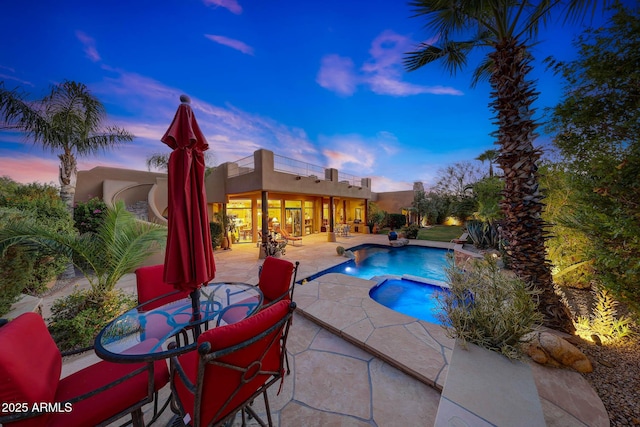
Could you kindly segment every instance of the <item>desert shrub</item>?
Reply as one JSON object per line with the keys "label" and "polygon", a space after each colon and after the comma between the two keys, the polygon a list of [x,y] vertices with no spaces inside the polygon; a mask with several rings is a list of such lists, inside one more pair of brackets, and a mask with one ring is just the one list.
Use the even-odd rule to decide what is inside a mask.
{"label": "desert shrub", "polygon": [[[632,335],[632,330],[630,327],[633,322],[629,317],[623,316],[618,316],[616,308],[618,302],[613,299],[611,295],[605,288],[596,292],[595,304],[591,317],[579,316],[576,323],[576,333],[583,338],[591,340],[598,340],[605,343],[617,340],[624,337]],[[595,339],[594,335],[598,336]]]}
{"label": "desert shrub", "polygon": [[475,197],[466,196],[462,197],[451,197],[450,202],[449,211],[450,215],[461,222],[463,222],[467,220],[473,216],[474,212],[476,212],[478,207],[477,201]]}
{"label": "desert shrub", "polygon": [[33,272],[33,263],[28,254],[26,254],[24,248],[14,247],[8,250],[0,260],[0,318],[10,311],[12,304],[16,302]]}
{"label": "desert shrub", "polygon": [[499,203],[502,197],[502,191],[504,187],[504,181],[498,177],[492,176],[483,179],[473,184],[472,188],[477,201],[477,210],[475,214],[477,218],[483,221],[493,221],[501,219],[503,215],[500,208]]}
{"label": "desert shrub", "polygon": [[565,168],[564,164],[554,164],[548,163],[541,166],[541,185],[544,190],[546,207],[542,214],[543,219],[550,225],[550,235],[545,241],[549,258],[552,265],[552,272],[554,281],[557,285],[578,288],[590,288],[595,275],[592,258],[588,254],[589,248],[595,243],[582,231],[570,225],[575,222],[576,204],[575,200],[577,189],[575,188],[578,178]]}
{"label": "desert shrub", "polygon": [[104,292],[95,292],[90,289],[76,289],[73,293],[55,301],[51,310],[53,315],[49,319],[49,330],[61,351],[68,351],[91,346],[100,330],[110,321],[120,314],[136,305],[136,300],[134,296],[126,293],[119,289],[114,289]]}
{"label": "desert shrub", "polygon": [[74,223],[76,228],[81,234],[84,233],[91,232],[95,233],[100,225],[102,224],[107,207],[105,202],[98,198],[93,198],[86,202],[78,202],[75,204],[73,218],[74,216]]}
{"label": "desert shrub", "polygon": [[493,257],[488,256],[481,260],[474,260],[463,269],[456,266],[452,262],[446,270],[450,292],[439,295],[438,300],[442,310],[439,318],[449,337],[472,343],[488,349],[499,352],[510,358],[519,358],[521,354],[519,342],[542,321],[542,316],[536,309],[536,291],[528,289],[525,283],[514,275],[501,271]]}
{"label": "desert shrub", "polygon": [[416,224],[414,223],[402,228],[402,232],[403,232],[406,238],[412,239],[416,239],[420,230],[420,227]]}
{"label": "desert shrub", "polygon": [[381,229],[384,224],[384,221],[386,217],[386,212],[380,209],[378,205],[374,202],[368,201],[367,218],[367,225],[369,226],[369,230],[373,233],[374,225]]}
{"label": "desert shrub", "polygon": [[[73,233],[73,222],[65,204],[61,201],[57,188],[49,185],[35,184],[23,185],[3,177],[0,181],[0,228],[6,227],[17,221],[29,220],[37,223],[42,227],[59,234],[66,234]],[[21,245],[22,250],[12,249],[0,254],[0,288],[0,305],[6,305],[15,292],[37,295],[46,290],[46,284],[52,280],[65,269],[69,259],[44,247],[35,247],[28,245]]]}
{"label": "desert shrub", "polygon": [[402,228],[405,224],[406,223],[406,219],[405,215],[401,214],[388,213],[386,217],[386,225],[390,228],[398,229]]}
{"label": "desert shrub", "polygon": [[444,224],[447,218],[450,214],[451,205],[452,201],[452,197],[434,192],[429,192],[426,196],[425,216],[429,224]]}
{"label": "desert shrub", "polygon": [[223,237],[223,228],[221,223],[217,222],[209,222],[211,238],[212,245],[214,249],[221,246]]}

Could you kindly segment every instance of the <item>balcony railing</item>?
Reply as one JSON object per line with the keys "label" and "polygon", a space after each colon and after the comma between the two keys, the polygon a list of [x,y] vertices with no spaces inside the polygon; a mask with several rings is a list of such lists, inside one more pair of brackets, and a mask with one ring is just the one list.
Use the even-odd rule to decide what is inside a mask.
{"label": "balcony railing", "polygon": [[234,162],[232,162],[238,165],[237,169],[233,168],[228,170],[228,176],[229,178],[242,175],[253,172],[255,169],[254,157],[255,156],[251,155]]}
{"label": "balcony railing", "polygon": [[343,182],[348,184],[351,186],[362,187],[362,179],[353,175],[345,173],[339,172],[338,173],[338,180],[339,182]]}
{"label": "balcony railing", "polygon": [[297,160],[277,155],[274,155],[274,170],[279,172],[302,176],[314,176],[318,179],[322,180],[326,180],[325,168]]}

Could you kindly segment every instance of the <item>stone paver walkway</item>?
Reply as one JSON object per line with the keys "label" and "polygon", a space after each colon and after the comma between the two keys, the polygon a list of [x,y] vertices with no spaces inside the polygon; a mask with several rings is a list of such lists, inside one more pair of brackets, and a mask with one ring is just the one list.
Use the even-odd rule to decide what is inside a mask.
{"label": "stone paver walkway", "polygon": [[[381,306],[369,298],[368,291],[374,282],[331,273],[296,288],[294,298],[298,306],[290,336],[289,347],[292,372],[285,380],[281,394],[276,397],[277,387],[272,387],[270,400],[276,425],[285,426],[433,425],[454,342],[446,337],[439,326],[414,319]],[[579,426],[592,425],[583,415],[588,407],[589,414],[601,420],[604,407],[593,390],[579,374],[566,371],[559,377],[554,369],[540,368],[534,370],[547,425]],[[348,237],[339,236],[336,242],[328,242],[325,234],[304,236],[301,246],[287,246],[286,260],[300,261],[299,280],[346,260],[336,255],[336,246],[348,248],[363,243],[388,243],[385,235],[355,235]],[[239,281],[256,284],[259,261],[256,245],[236,243],[230,251],[216,251],[216,281]],[[83,358],[67,361],[63,369],[70,372],[87,363],[92,354]],[[134,275],[126,275],[118,285],[135,293]],[[66,289],[45,299],[44,314],[46,318],[51,300],[70,290]],[[571,399],[558,393],[558,386],[571,388]],[[166,425],[170,416],[168,412],[158,421],[158,425]],[[168,387],[161,392],[168,396]]]}

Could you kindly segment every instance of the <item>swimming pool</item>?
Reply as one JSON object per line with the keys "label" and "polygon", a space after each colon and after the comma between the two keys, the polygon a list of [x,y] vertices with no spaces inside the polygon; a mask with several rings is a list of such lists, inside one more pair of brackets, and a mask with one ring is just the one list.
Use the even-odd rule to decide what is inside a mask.
{"label": "swimming pool", "polygon": [[381,304],[391,309],[418,319],[437,324],[441,323],[437,316],[441,310],[436,298],[437,293],[448,292],[448,290],[431,284],[402,279],[387,279],[372,288],[369,293],[371,298]]}
{"label": "swimming pool", "polygon": [[353,259],[310,276],[306,280],[310,281],[328,273],[340,273],[365,279],[378,279],[379,283],[370,290],[369,294],[372,299],[389,308],[407,315],[432,323],[440,324],[436,314],[438,310],[438,304],[434,294],[438,292],[448,292],[440,286],[446,279],[445,268],[448,262],[446,256],[447,250],[420,246],[412,246],[394,247],[383,245],[365,244],[348,249],[353,255]]}
{"label": "swimming pool", "polygon": [[448,250],[421,246],[412,246],[394,247],[383,245],[365,244],[348,249],[354,255],[354,259],[348,261],[317,273],[307,278],[309,281],[328,273],[340,273],[365,279],[371,279],[376,276],[392,275],[397,276],[410,275],[442,282],[446,280],[444,268],[447,264],[446,254]]}

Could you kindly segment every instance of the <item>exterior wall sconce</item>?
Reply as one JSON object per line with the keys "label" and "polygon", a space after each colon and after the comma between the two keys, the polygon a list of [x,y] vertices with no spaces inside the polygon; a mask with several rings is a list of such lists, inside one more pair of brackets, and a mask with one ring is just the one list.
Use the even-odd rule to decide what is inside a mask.
{"label": "exterior wall sconce", "polygon": [[316,179],[315,182],[315,183],[319,183],[322,181],[320,179]]}
{"label": "exterior wall sconce", "polygon": [[300,180],[301,178],[301,176],[296,176],[296,180]]}

